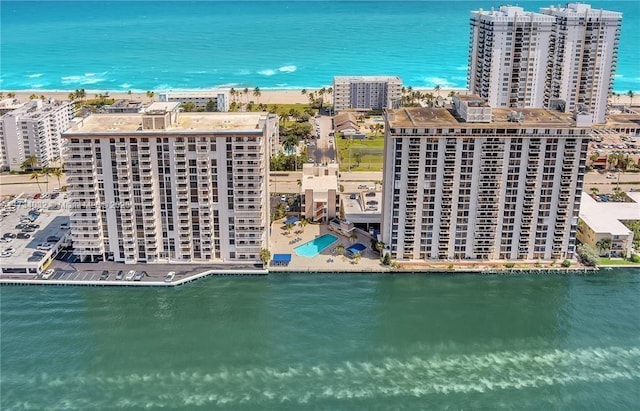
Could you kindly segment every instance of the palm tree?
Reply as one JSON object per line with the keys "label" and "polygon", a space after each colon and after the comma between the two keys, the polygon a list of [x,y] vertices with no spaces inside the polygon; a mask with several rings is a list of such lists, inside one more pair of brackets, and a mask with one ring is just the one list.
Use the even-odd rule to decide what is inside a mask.
{"label": "palm tree", "polygon": [[293,223],[288,223],[284,225],[286,226],[285,227],[287,231],[287,234],[290,234],[292,229],[294,225]]}
{"label": "palm tree", "polygon": [[440,93],[441,87],[438,83],[434,88],[434,90],[436,93],[438,97],[440,97]]}
{"label": "palm tree", "polygon": [[596,246],[600,249],[601,254],[605,253],[606,254],[608,255],[610,251],[611,243],[612,243],[610,238],[604,238],[596,242]]}
{"label": "palm tree", "polygon": [[362,256],[360,252],[355,252],[353,255],[353,263],[355,264],[359,264],[360,261]]}
{"label": "palm tree", "polygon": [[7,92],[7,97],[10,98],[15,98],[16,95],[15,92],[9,92],[8,94]]}
{"label": "palm tree", "polygon": [[31,100],[38,99],[38,96],[35,94],[31,94],[29,98]]}
{"label": "palm tree", "polygon": [[245,100],[248,104],[248,95],[249,91],[248,87],[245,87],[243,91],[243,92],[245,95]]}
{"label": "palm tree", "polygon": [[128,90],[127,94],[129,95],[127,96],[131,96],[132,94],[132,90]]}
{"label": "palm tree", "polygon": [[321,100],[320,107],[321,109],[322,107],[324,102],[323,97],[326,92],[326,88],[324,87],[322,87],[318,92],[319,95]]}
{"label": "palm tree", "polygon": [[155,94],[153,91],[147,91],[146,94],[146,96],[150,98],[151,101],[153,101],[153,98]]}
{"label": "palm tree", "polygon": [[41,171],[41,176],[47,178],[46,183],[47,192],[49,191],[48,187],[49,179],[50,175],[51,177],[51,169],[47,167],[43,167]]}
{"label": "palm tree", "polygon": [[335,248],[336,252],[342,254],[343,254],[345,250],[345,246],[342,244],[338,244]]}
{"label": "palm tree", "polygon": [[32,171],[35,166],[38,162],[37,157],[33,156],[29,156],[21,163],[20,168],[24,170],[29,169],[29,171]]}
{"label": "palm tree", "polygon": [[302,228],[303,232],[304,230],[304,229],[308,224],[308,220],[304,219],[303,218],[300,222],[300,224]]}
{"label": "palm tree", "polygon": [[30,177],[30,179],[35,179],[38,186],[38,189],[41,193],[42,191],[39,183],[40,173],[37,171],[33,171],[33,172]]}
{"label": "palm tree", "polygon": [[301,92],[302,95],[306,95],[307,93],[307,89],[302,89]]}
{"label": "palm tree", "polygon": [[[302,210],[301,193],[302,179],[297,179],[297,183],[299,188],[299,193],[300,209],[300,217],[301,219]],[[302,221],[304,221],[304,224],[306,227],[307,221],[303,219]]]}
{"label": "palm tree", "polygon": [[591,187],[590,190],[593,196],[595,196],[599,193],[599,189],[596,187]]}
{"label": "palm tree", "polygon": [[590,155],[589,160],[593,163],[598,160],[597,159],[601,156],[596,152],[595,152]]}
{"label": "palm tree", "polygon": [[260,259],[264,265],[268,264],[269,261],[271,257],[271,253],[268,249],[264,248],[262,250],[261,248],[259,255]]}
{"label": "palm tree", "polygon": [[635,95],[633,91],[631,90],[630,90],[626,93],[627,95],[630,99],[630,106],[633,106],[633,99]]}
{"label": "palm tree", "polygon": [[259,103],[259,97],[261,96],[261,92],[259,87],[255,87],[253,93],[253,97],[254,95]]}
{"label": "palm tree", "polygon": [[458,94],[456,92],[452,90],[452,91],[449,92],[448,96],[452,98]]}
{"label": "palm tree", "polygon": [[[328,87],[327,90],[327,92],[331,97],[333,93],[333,89],[332,87]],[[333,104],[333,100],[332,96],[330,100],[331,104]]]}
{"label": "palm tree", "polygon": [[610,169],[614,167],[613,166],[617,165],[618,161],[618,155],[616,154],[611,154],[607,157],[607,161],[608,161],[610,165]]}
{"label": "palm tree", "polygon": [[61,188],[61,178],[63,174],[62,167],[62,166],[59,168],[53,169],[51,172],[52,175],[57,178],[58,183],[59,185],[60,190]]}
{"label": "palm tree", "polygon": [[356,241],[358,238],[357,234],[356,233],[352,231],[349,236],[349,238],[352,243]]}
{"label": "palm tree", "polygon": [[73,92],[72,92],[68,94],[68,99],[73,102],[75,100],[76,96],[77,95]]}

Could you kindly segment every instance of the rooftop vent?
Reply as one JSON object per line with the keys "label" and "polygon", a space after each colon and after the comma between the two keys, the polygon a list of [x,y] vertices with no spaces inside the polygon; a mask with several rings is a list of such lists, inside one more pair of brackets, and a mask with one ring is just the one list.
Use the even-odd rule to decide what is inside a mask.
{"label": "rooftop vent", "polygon": [[524,115],[522,112],[512,111],[507,115],[508,122],[515,122],[522,123],[524,120]]}

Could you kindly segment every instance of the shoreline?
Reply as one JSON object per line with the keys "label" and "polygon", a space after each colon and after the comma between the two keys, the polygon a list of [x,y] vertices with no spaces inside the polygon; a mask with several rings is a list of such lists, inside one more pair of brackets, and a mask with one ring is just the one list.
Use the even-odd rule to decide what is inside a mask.
{"label": "shoreline", "polygon": [[[248,88],[248,95],[243,93],[239,96],[231,97],[231,101],[239,101],[245,103],[252,101],[257,104],[308,104],[308,94],[313,92],[317,96],[320,88],[260,88],[260,96],[253,96],[253,88]],[[177,89],[165,90],[150,90],[153,94],[152,98],[148,96],[146,91],[135,90],[127,91],[116,91],[89,89],[85,89],[86,99],[96,98],[100,94],[108,94],[108,98],[131,100],[146,102],[158,101],[158,94],[165,92],[203,92],[220,88],[206,88]],[[28,101],[32,95],[43,96],[48,99],[67,100],[70,93],[77,89],[68,89],[64,90],[56,89],[51,90],[33,89],[10,90],[0,89],[5,99],[8,93],[15,93],[15,98],[21,101]],[[440,88],[439,95],[446,98],[451,91],[461,94],[468,94],[470,90],[463,88]],[[610,103],[627,105],[631,104],[631,98],[625,94],[609,98]],[[432,88],[407,86],[407,88],[411,87],[413,91],[419,91],[423,93],[431,93],[437,96],[439,94]],[[325,103],[332,104],[333,94],[324,94]],[[307,94],[302,94],[302,90],[306,90]],[[244,87],[236,90],[243,91]],[[640,98],[635,100],[640,102]]]}

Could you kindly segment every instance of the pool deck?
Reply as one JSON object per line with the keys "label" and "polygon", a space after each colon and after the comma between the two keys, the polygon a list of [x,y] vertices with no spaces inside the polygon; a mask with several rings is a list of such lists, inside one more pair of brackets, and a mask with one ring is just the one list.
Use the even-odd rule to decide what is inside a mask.
{"label": "pool deck", "polygon": [[[358,239],[354,241],[336,231],[330,230],[326,224],[308,224],[303,228],[298,222],[289,234],[284,227],[284,219],[274,221],[271,225],[271,254],[291,254],[291,261],[288,266],[279,267],[275,266],[268,266],[269,272],[343,272],[386,272],[390,269],[381,264],[378,254],[370,249],[370,237],[363,235],[358,235]],[[308,257],[298,256],[293,249],[298,246],[310,241],[323,234],[331,234],[337,237],[337,241],[315,257]],[[332,253],[338,244],[343,244],[346,248],[358,241],[368,247],[357,265],[347,256]],[[288,243],[295,238],[302,238],[297,242],[293,244]]]}

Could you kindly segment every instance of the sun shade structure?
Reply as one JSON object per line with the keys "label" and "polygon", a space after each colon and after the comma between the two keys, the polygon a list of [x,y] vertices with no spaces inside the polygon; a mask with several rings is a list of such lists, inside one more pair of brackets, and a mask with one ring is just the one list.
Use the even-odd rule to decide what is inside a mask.
{"label": "sun shade structure", "polygon": [[298,222],[299,220],[298,218],[294,216],[287,219],[284,223],[285,225],[290,224],[294,224]]}
{"label": "sun shade structure", "polygon": [[281,266],[285,266],[289,264],[291,260],[291,254],[274,254],[272,261],[272,265]]}
{"label": "sun shade structure", "polygon": [[360,253],[366,249],[366,246],[361,243],[356,243],[346,249],[346,251],[349,256],[353,256],[357,253]]}

